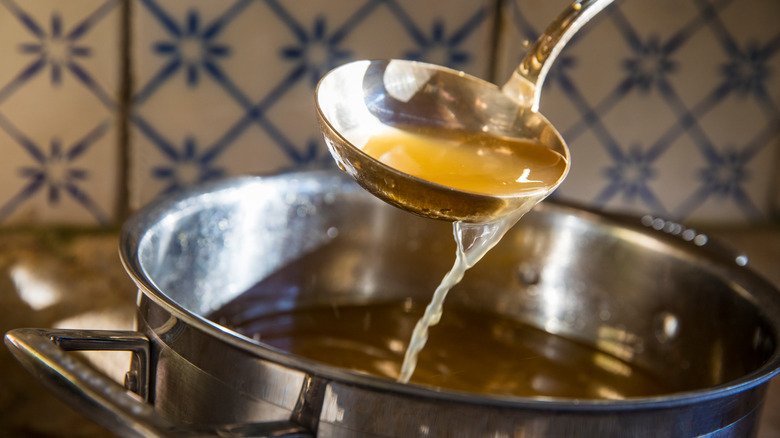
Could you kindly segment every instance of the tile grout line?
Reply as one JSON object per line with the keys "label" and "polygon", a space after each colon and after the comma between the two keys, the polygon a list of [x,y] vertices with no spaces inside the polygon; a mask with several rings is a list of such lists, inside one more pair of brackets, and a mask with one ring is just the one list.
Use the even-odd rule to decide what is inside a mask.
{"label": "tile grout line", "polygon": [[118,170],[117,200],[115,210],[117,224],[121,224],[130,214],[129,200],[130,196],[130,148],[129,119],[131,100],[132,81],[130,51],[131,47],[130,12],[132,0],[124,0],[121,7],[120,38],[120,89],[118,118],[119,122],[118,147],[119,151]]}

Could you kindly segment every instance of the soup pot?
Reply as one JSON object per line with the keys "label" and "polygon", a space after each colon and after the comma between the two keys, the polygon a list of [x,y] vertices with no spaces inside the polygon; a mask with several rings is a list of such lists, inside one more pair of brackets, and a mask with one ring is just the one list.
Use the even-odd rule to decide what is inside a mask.
{"label": "soup pot", "polygon": [[[415,436],[566,437],[720,437],[755,436],[767,384],[780,368],[780,292],[745,266],[746,259],[689,228],[657,218],[626,218],[610,216],[547,200],[523,218],[448,297],[448,305],[466,306],[517,320],[553,334],[582,342],[663,376],[682,390],[657,396],[606,400],[492,396],[405,384],[319,363],[281,351],[231,330],[208,317],[258,283],[271,281],[270,294],[249,310],[258,316],[307,306],[375,303],[409,299],[425,303],[455,256],[450,224],[413,216],[375,199],[342,174],[322,171],[224,180],[158,201],[135,214],[122,229],[119,254],[138,289],[137,331],[119,332],[19,329],[7,333],[6,343],[18,360],[59,396],[91,418],[123,436],[236,436],[411,437]],[[133,358],[124,388],[72,357],[71,349],[132,350]]]}

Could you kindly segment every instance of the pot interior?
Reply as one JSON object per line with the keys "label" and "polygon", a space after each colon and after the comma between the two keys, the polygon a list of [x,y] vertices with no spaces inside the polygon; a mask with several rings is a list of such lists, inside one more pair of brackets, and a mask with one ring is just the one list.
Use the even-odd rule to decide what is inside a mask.
{"label": "pot interior", "polygon": [[[737,381],[778,360],[778,291],[723,256],[674,236],[579,209],[547,201],[523,218],[448,296],[445,313],[463,310],[476,319],[515,321],[531,329],[598,350],[612,359],[598,366],[621,373],[622,363],[664,378],[664,392],[700,390]],[[428,302],[435,287],[455,259],[451,224],[417,217],[380,202],[340,175],[316,172],[274,177],[245,179],[210,186],[208,190],[190,193],[151,209],[139,223],[138,263],[151,292],[185,311],[252,336],[251,330],[242,332],[241,323],[252,322],[260,339],[291,312],[308,309],[400,306],[418,309]],[[550,340],[544,340],[537,347],[557,352]],[[401,328],[411,334],[411,322],[398,323]]]}

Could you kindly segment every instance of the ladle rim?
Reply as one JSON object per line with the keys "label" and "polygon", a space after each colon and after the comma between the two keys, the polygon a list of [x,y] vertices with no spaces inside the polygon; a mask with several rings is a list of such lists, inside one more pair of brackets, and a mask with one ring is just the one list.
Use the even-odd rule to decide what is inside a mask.
{"label": "ladle rim", "polygon": [[[532,197],[543,199],[557,189],[565,179],[571,169],[571,154],[567,144],[560,133],[548,119],[541,113],[523,105],[502,91],[501,87],[491,82],[449,67],[414,60],[392,59],[379,59],[367,60],[363,59],[349,62],[332,69],[319,80],[315,88],[314,97],[315,108],[329,151],[341,169],[348,173],[365,189],[386,202],[421,216],[451,221],[478,222],[495,219],[501,215],[482,212],[470,216],[449,214],[442,210],[433,211],[423,210],[418,206],[399,201],[388,195],[360,176],[361,171],[355,168],[354,160],[346,159],[344,149],[360,157],[360,162],[369,163],[382,171],[381,175],[392,175],[401,180],[405,180],[413,185],[442,193],[448,193],[447,197],[456,197],[466,201],[482,204],[508,204],[510,200]],[[560,148],[556,148],[546,145],[561,155],[565,162],[565,169],[555,182],[547,188],[512,194],[500,194],[494,195],[451,187],[431,181],[406,173],[386,164],[370,155],[354,144],[337,128],[325,112],[321,103],[321,91],[325,83],[346,70],[355,68],[362,65],[369,66],[373,63],[389,63],[396,62],[420,67],[458,77],[465,81],[469,81],[485,89],[492,89],[496,94],[505,98],[519,111],[527,111],[550,130],[555,136]],[[527,138],[520,136],[501,135],[500,137],[522,140]],[[476,129],[468,132],[477,133]]]}

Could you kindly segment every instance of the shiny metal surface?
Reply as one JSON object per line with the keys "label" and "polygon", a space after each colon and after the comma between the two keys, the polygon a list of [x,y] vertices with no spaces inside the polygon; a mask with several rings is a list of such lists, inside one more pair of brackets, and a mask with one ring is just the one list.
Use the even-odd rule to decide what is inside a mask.
{"label": "shiny metal surface", "polygon": [[[323,303],[359,303],[411,299],[425,302],[454,255],[449,224],[409,215],[374,198],[341,174],[315,172],[222,181],[159,202],[143,210],[127,223],[122,233],[121,254],[129,274],[138,285],[138,329],[150,342],[149,404],[134,405],[152,418],[196,435],[246,436],[267,433],[311,434],[321,437],[423,436],[636,437],[677,436],[754,437],[768,381],[780,368],[780,292],[740,263],[740,256],[722,251],[713,243],[649,219],[642,222],[609,217],[547,201],[528,214],[449,296],[451,304],[470,306],[524,321],[549,332],[587,342],[686,384],[689,389],[665,396],[619,400],[587,400],[495,397],[445,391],[398,383],[323,365],[279,351],[226,329],[205,317],[258,282],[273,277],[278,292],[250,310],[259,314]],[[305,256],[315,250],[325,255],[312,264]]]}
{"label": "shiny metal surface", "polygon": [[[325,173],[304,173],[285,176],[229,181],[152,206],[128,223],[123,234],[122,254],[128,270],[140,287],[139,323],[153,344],[153,402],[158,411],[175,421],[209,426],[289,420],[307,378],[320,378],[326,383],[316,429],[319,436],[394,436],[464,434],[480,436],[523,431],[528,436],[694,436],[744,431],[733,436],[752,436],[767,380],[777,373],[780,362],[780,294],[737,262],[734,257],[642,224],[626,223],[574,208],[545,202],[523,219],[450,296],[450,302],[476,307],[528,322],[547,331],[594,344],[611,353],[688,384],[690,391],[653,398],[603,401],[504,398],[431,390],[333,368],[280,352],[232,332],[203,317],[259,281],[284,269],[291,274],[277,279],[279,294],[252,311],[263,313],[298,306],[404,299],[427,301],[441,273],[447,269],[454,251],[448,224],[409,215],[379,202],[342,176]],[[327,253],[317,264],[305,264],[303,256],[316,249]]]}
{"label": "shiny metal surface", "polygon": [[[462,191],[433,183],[393,169],[361,151],[371,134],[379,132],[381,125],[412,127],[422,126],[444,128],[451,132],[487,133],[499,137],[522,138],[544,144],[562,155],[568,163],[570,158],[567,146],[557,131],[538,111],[539,93],[551,65],[563,47],[579,29],[614,0],[578,0],[562,13],[533,46],[502,90],[493,84],[451,69],[419,62],[399,60],[357,61],[336,68],[322,78],[315,93],[315,102],[320,126],[330,151],[340,167],[371,193],[385,201],[414,213],[431,218],[475,222],[491,220],[517,208],[522,201],[521,196],[493,196]],[[548,193],[553,191],[565,178],[564,174]]]}
{"label": "shiny metal surface", "polygon": [[149,384],[147,378],[149,341],[143,334],[134,332],[42,329],[15,329],[5,335],[5,344],[21,364],[60,398],[101,425],[125,437],[137,437],[141,438],[179,436],[194,436],[193,431],[180,429],[156,413],[153,407],[144,401],[144,397],[134,397],[125,389],[66,353],[73,350],[129,350],[135,353],[133,370],[141,376],[140,393],[146,393]]}
{"label": "shiny metal surface", "polygon": [[[238,437],[310,437],[316,429],[317,419],[312,415],[312,411],[319,413],[324,389],[322,379],[308,378],[301,389],[297,403],[293,408],[290,420],[268,421],[261,423],[243,423],[204,427],[193,425],[191,421],[171,422],[169,416],[163,415],[146,400],[150,383],[148,377],[149,340],[143,333],[128,331],[40,329],[16,329],[8,332],[5,337],[5,344],[20,363],[55,394],[88,417],[120,436],[146,438],[215,436]],[[126,379],[124,388],[65,352],[81,350],[132,351],[135,355],[128,375],[137,376],[137,389],[127,388],[136,385]],[[201,390],[209,390],[206,379],[195,377],[192,381],[202,385]],[[174,368],[167,371],[174,372],[180,371]]]}

